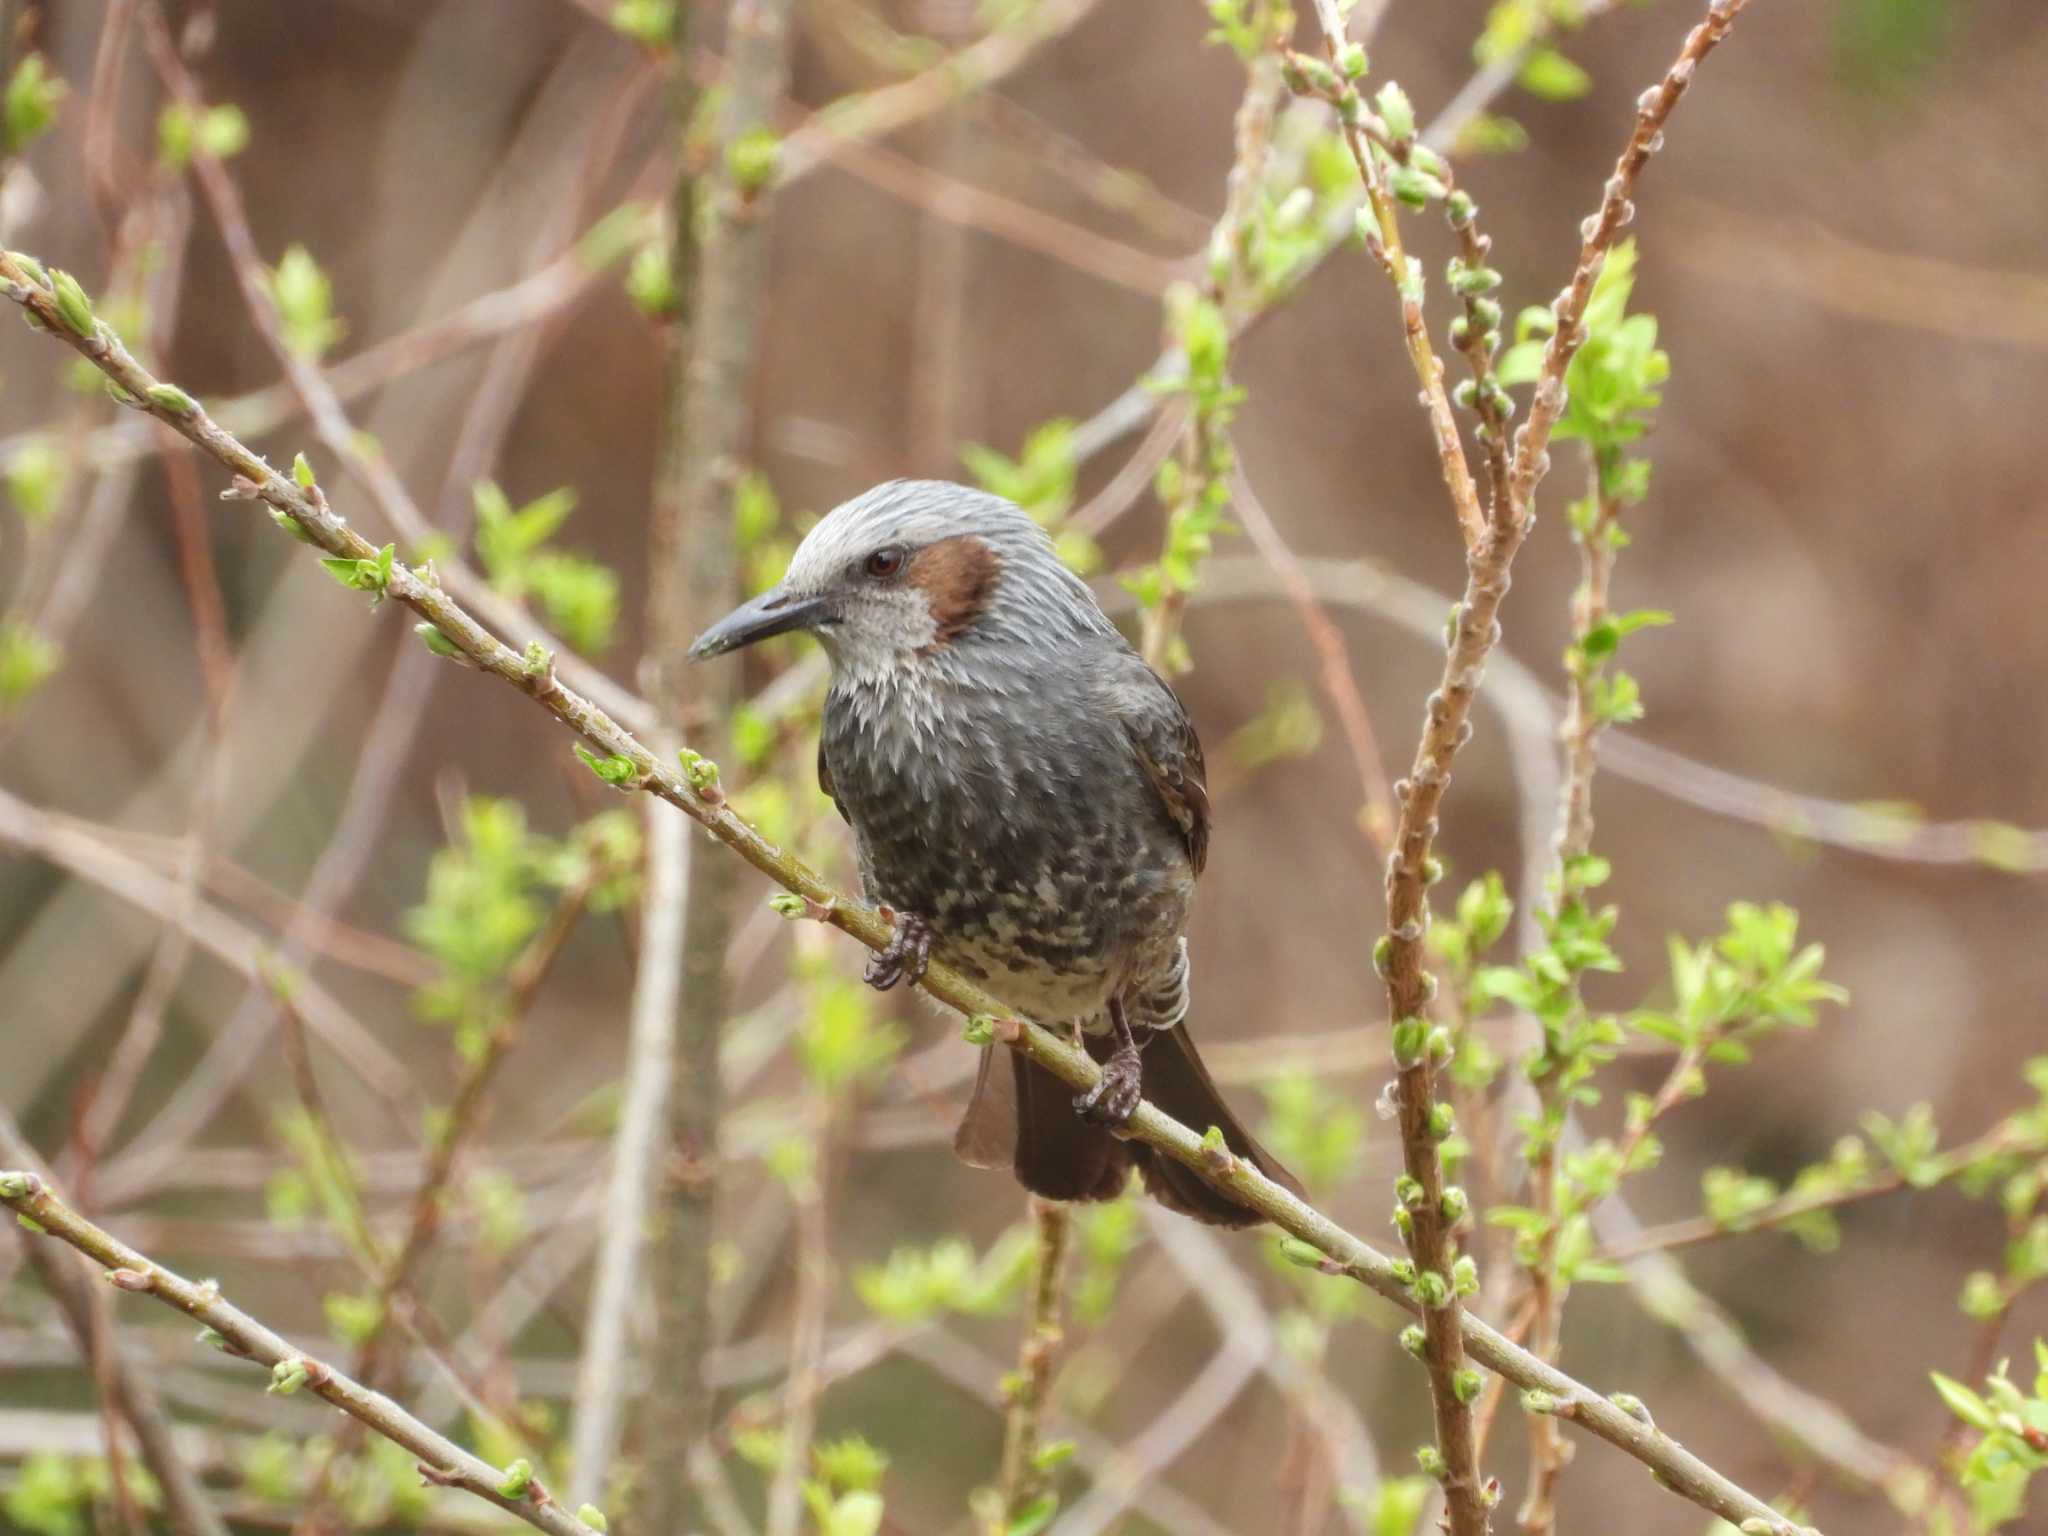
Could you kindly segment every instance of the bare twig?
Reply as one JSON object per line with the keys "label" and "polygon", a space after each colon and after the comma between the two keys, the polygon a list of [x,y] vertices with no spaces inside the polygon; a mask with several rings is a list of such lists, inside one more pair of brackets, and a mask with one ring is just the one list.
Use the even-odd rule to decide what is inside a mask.
{"label": "bare twig", "polygon": [[1020,13],[1017,18],[908,79],[846,98],[821,110],[785,142],[780,179],[785,184],[832,156],[836,145],[849,140],[871,142],[913,124],[1007,77],[1032,59],[1041,48],[1073,28],[1093,10],[1100,0],[1050,0]]}
{"label": "bare twig", "polygon": [[[57,1304],[82,1356],[94,1360],[103,1395],[103,1412],[117,1409],[132,1431],[143,1460],[163,1492],[165,1518],[175,1536],[227,1536],[227,1528],[213,1508],[190,1461],[181,1453],[161,1405],[152,1370],[129,1357],[110,1326],[104,1338],[95,1339],[95,1304],[105,1299],[91,1295],[81,1271],[44,1244],[27,1244],[26,1257],[39,1282]],[[0,1157],[25,1169],[37,1160],[6,1107],[0,1105]]]}
{"label": "bare twig", "polygon": [[104,1268],[111,1283],[121,1289],[151,1295],[200,1322],[227,1352],[271,1368],[272,1390],[290,1393],[305,1388],[420,1458],[420,1473],[430,1484],[463,1489],[553,1536],[572,1536],[595,1529],[557,1504],[528,1470],[495,1468],[427,1426],[393,1401],[298,1350],[259,1321],[223,1300],[214,1281],[195,1283],[159,1265],[74,1212],[33,1171],[0,1172],[0,1201],[34,1224],[36,1230],[68,1244]]}
{"label": "bare twig", "polygon": [[1006,1390],[1004,1445],[998,1481],[996,1516],[989,1521],[990,1536],[1003,1536],[1040,1494],[1045,1480],[1036,1460],[1062,1331],[1061,1306],[1069,1227],[1065,1207],[1033,1196],[1030,1203],[1036,1239],[1031,1280],[1030,1303],[1016,1368]]}
{"label": "bare twig", "polygon": [[[187,920],[194,942],[252,983],[263,984],[267,970],[275,970],[264,939],[202,902],[183,914],[178,884],[72,825],[47,816],[8,793],[0,790],[0,841],[49,861],[139,909],[165,920]],[[403,1064],[329,994],[307,978],[289,977],[311,1027],[389,1103],[402,1107],[408,1122],[417,1112],[418,1092]],[[128,1195],[128,1185],[103,1174],[98,1184],[103,1198],[114,1202]]]}

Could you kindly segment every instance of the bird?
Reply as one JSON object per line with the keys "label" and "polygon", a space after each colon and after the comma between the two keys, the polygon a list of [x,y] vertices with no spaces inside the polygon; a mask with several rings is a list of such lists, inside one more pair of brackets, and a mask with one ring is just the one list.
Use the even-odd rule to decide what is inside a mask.
{"label": "bird", "polygon": [[892,939],[869,963],[864,980],[880,990],[918,981],[934,956],[1039,1023],[1076,1030],[1102,1073],[1078,1099],[1048,1069],[1009,1049],[987,1046],[954,1147],[970,1165],[1008,1168],[1027,1190],[1056,1202],[1116,1199],[1136,1172],[1154,1200],[1211,1225],[1249,1227],[1264,1218],[1173,1159],[1116,1134],[1143,1098],[1199,1132],[1217,1127],[1231,1151],[1298,1195],[1302,1187],[1226,1105],[1190,1040],[1188,927],[1194,887],[1206,864],[1212,822],[1200,740],[1175,691],[1130,646],[1031,515],[1003,497],[947,481],[891,480],[833,508],[800,541],[781,581],[702,632],[689,651],[693,661],[719,656],[779,634],[810,632],[831,663],[817,758],[819,784],[852,829],[865,897],[893,914]]}

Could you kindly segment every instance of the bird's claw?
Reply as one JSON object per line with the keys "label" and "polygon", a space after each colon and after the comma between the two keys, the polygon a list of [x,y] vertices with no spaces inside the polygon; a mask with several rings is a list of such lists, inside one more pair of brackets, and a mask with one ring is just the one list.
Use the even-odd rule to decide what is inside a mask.
{"label": "bird's claw", "polygon": [[1120,1127],[1129,1121],[1142,1098],[1142,1064],[1140,1054],[1133,1045],[1119,1048],[1104,1064],[1096,1085],[1074,1100],[1075,1113],[1090,1124],[1108,1127]]}
{"label": "bird's claw", "polygon": [[894,930],[889,944],[869,961],[864,972],[864,982],[879,991],[888,991],[904,980],[914,985],[922,979],[928,968],[933,937],[929,923],[914,913],[901,913],[896,916]]}

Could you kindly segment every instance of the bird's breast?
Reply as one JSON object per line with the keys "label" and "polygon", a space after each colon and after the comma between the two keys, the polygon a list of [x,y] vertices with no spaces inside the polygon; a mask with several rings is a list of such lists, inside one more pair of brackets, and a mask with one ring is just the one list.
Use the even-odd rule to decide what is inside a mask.
{"label": "bird's breast", "polygon": [[827,700],[822,747],[835,796],[854,829],[869,899],[923,916],[933,925],[935,953],[1018,1006],[1054,1019],[1090,1016],[1162,946],[1174,946],[1185,925],[1192,880],[1184,849],[1164,830],[1149,788],[1127,752],[1088,721],[1066,722],[1024,700],[862,697],[836,691]]}

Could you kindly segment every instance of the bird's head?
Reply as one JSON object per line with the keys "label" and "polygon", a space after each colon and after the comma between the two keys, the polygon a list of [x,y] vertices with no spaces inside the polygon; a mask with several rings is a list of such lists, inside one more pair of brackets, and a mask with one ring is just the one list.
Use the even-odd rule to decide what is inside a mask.
{"label": "bird's head", "polygon": [[941,481],[897,481],[883,484],[834,509],[803,538],[782,581],[703,632],[689,651],[693,660],[716,656],[771,636],[801,630],[816,633],[841,672],[876,674],[991,643],[1052,641],[1068,634],[1114,634],[1085,586],[1064,567],[1045,532],[1019,507],[994,495]]}

